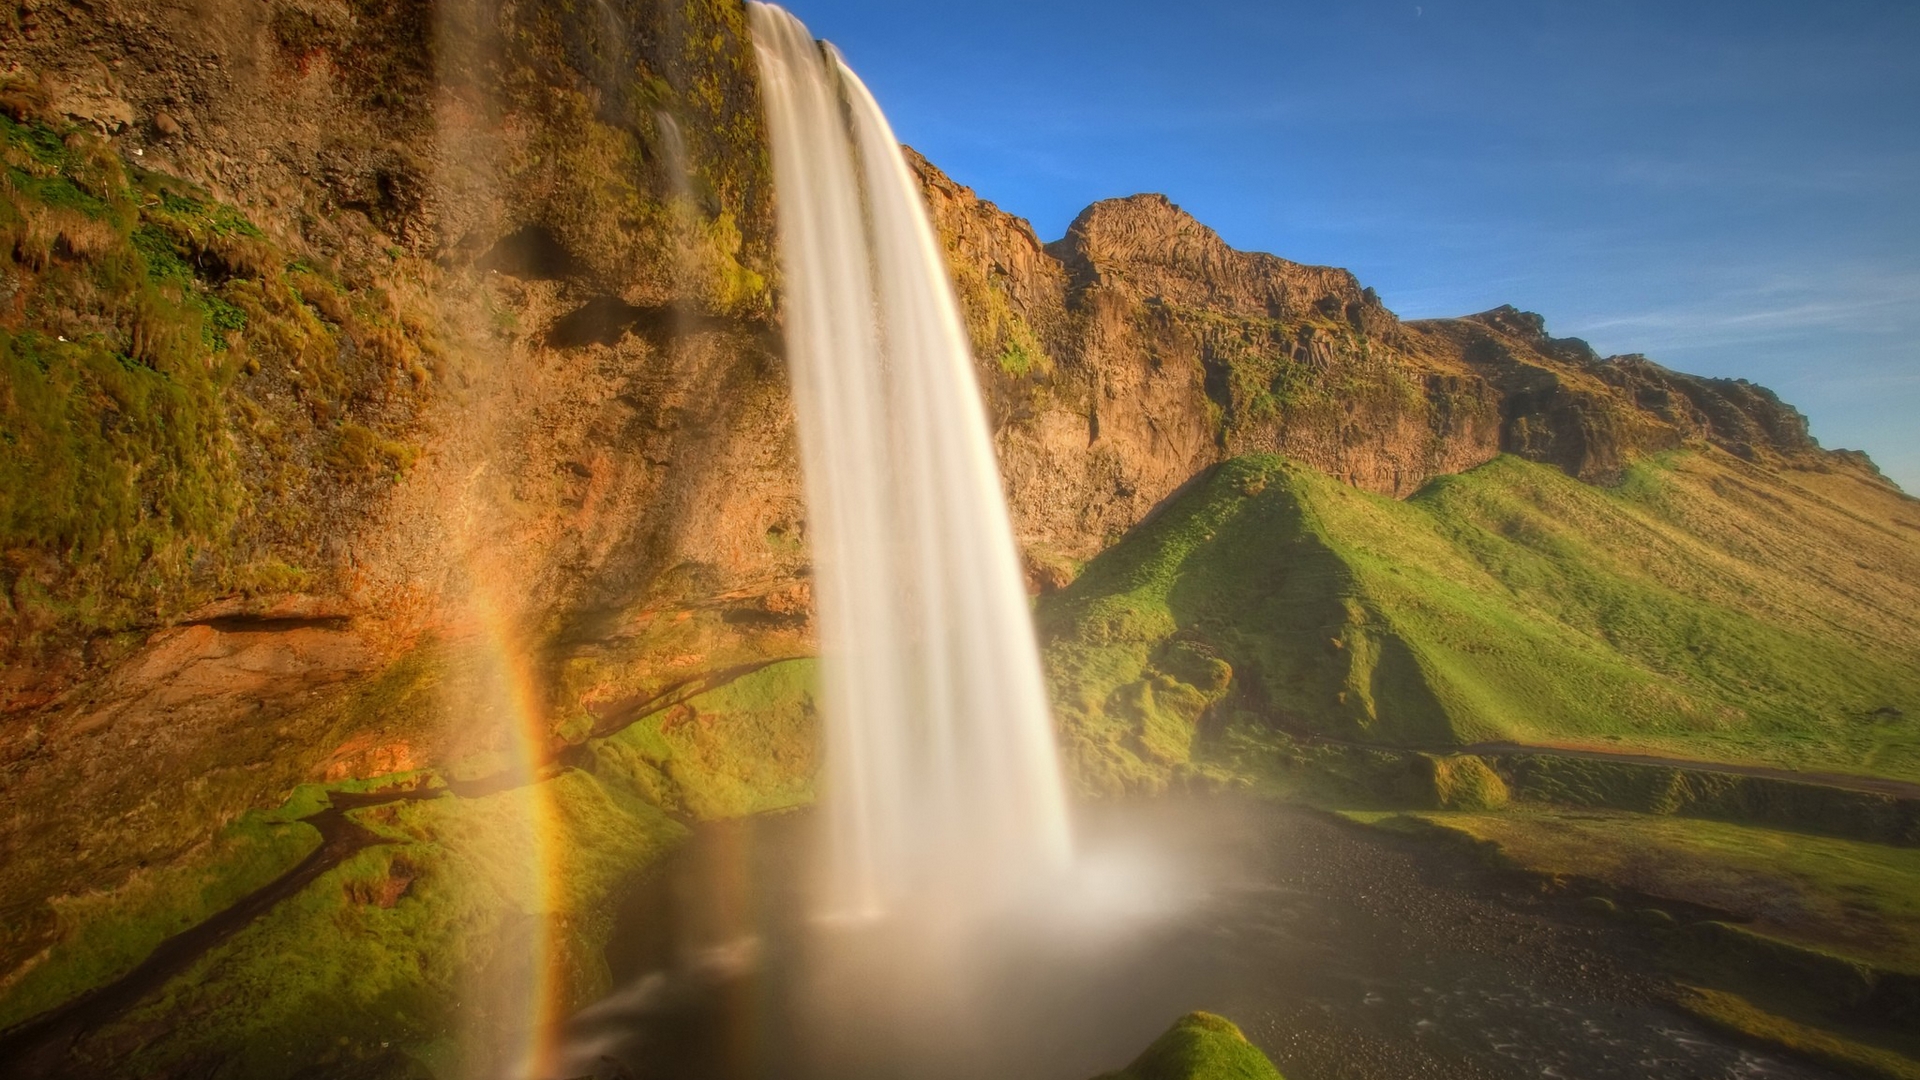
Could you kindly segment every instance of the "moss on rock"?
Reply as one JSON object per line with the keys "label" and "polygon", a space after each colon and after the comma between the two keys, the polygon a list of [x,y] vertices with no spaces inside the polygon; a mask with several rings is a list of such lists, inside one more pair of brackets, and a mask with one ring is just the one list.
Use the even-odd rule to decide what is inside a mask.
{"label": "moss on rock", "polygon": [[432,348],[425,329],[405,326],[375,292],[347,293],[338,280],[303,263],[241,213],[190,182],[130,164],[92,132],[19,115],[0,115],[0,281],[7,307],[0,319],[0,596],[0,632],[12,648],[147,625],[214,597],[280,589],[303,573],[287,557],[313,551],[315,521],[327,503],[350,505],[412,464],[412,408],[393,387],[417,381],[394,361]]}
{"label": "moss on rock", "polygon": [[1236,1025],[1222,1017],[1207,1012],[1193,1012],[1178,1021],[1123,1070],[1105,1074],[1097,1080],[1285,1080],[1271,1062],[1257,1047],[1252,1045]]}

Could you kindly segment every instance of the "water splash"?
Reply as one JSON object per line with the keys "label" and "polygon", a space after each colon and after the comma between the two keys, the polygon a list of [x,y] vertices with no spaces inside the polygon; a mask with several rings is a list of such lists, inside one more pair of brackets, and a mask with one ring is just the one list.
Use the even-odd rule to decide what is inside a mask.
{"label": "water splash", "polygon": [[864,918],[932,904],[961,915],[1031,886],[1068,862],[1070,839],[1064,793],[1032,624],[966,333],[923,199],[883,113],[840,56],[783,9],[758,2],[749,6],[772,148],[785,292],[786,333],[807,493],[823,663],[829,914]]}

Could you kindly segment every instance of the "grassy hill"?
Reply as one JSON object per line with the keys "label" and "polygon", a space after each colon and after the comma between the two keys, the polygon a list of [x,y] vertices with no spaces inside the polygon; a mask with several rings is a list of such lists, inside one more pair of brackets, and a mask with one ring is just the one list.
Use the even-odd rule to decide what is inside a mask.
{"label": "grassy hill", "polygon": [[[1584,890],[1605,911],[1634,909],[1675,980],[1675,1003],[1714,1023],[1867,1076],[1920,1077],[1920,1047],[1908,1036],[1920,1005],[1913,965],[1920,920],[1912,908],[1916,801],[1887,781],[1920,781],[1920,504],[1838,455],[1809,467],[1766,468],[1713,448],[1642,459],[1610,488],[1512,457],[1433,482],[1405,502],[1374,496],[1280,457],[1241,457],[1202,475],[1041,605],[1039,616],[1067,753],[1087,790],[1152,790],[1198,778],[1253,777],[1380,827],[1466,848],[1499,865],[1534,874],[1544,891]],[[1849,775],[1812,784],[1754,775],[1749,767]]]}
{"label": "grassy hill", "polygon": [[1839,466],[1826,471],[1760,469],[1721,451],[1677,452],[1636,464],[1616,488],[1591,487],[1549,467],[1508,458],[1434,482],[1406,502],[1372,496],[1277,457],[1240,457],[1202,476],[1041,606],[1040,619],[1070,752],[1091,788],[1148,785],[1189,761],[1198,735],[1262,729],[1387,745],[1441,748],[1497,740],[1920,780],[1920,504],[1874,477]]}

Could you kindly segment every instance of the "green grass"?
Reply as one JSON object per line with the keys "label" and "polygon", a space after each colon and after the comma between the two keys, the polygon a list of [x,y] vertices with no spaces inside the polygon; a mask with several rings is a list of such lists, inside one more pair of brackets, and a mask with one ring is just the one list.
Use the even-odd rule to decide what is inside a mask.
{"label": "green grass", "polygon": [[[1058,712],[1083,783],[1095,789],[1151,785],[1182,725],[1189,752],[1223,730],[1274,729],[1391,745],[1436,747],[1492,740],[1629,750],[1688,758],[1920,778],[1920,708],[1920,545],[1890,522],[1913,502],[1889,490],[1827,474],[1764,473],[1719,453],[1681,453],[1635,466],[1618,489],[1589,487],[1551,468],[1508,458],[1436,482],[1405,503],[1366,494],[1274,456],[1230,460],[1087,566],[1080,580],[1039,607]],[[1224,691],[1193,675],[1189,656],[1220,663],[1230,674]]]}
{"label": "green grass", "polygon": [[818,754],[818,726],[815,713],[815,662],[802,659],[773,664],[639,722],[595,745],[596,770],[623,777],[637,796],[706,819],[738,817],[799,806],[812,801]]}
{"label": "green grass", "polygon": [[[10,917],[0,929],[0,954],[17,977],[0,989],[0,1017],[24,1018],[133,967],[163,938],[229,904],[296,863],[313,845],[315,833],[294,821],[323,807],[326,789],[354,790],[372,781],[345,781],[324,787],[303,781],[321,774],[328,752],[358,733],[424,747],[449,720],[441,699],[446,666],[439,648],[427,641],[351,691],[318,700],[280,726],[258,726],[228,735],[204,761],[203,772],[168,789],[166,798],[150,800],[151,790],[136,785],[120,793],[129,806],[102,820],[71,822],[59,816],[58,801],[84,783],[70,774],[42,773],[29,778],[43,795],[28,828],[58,829],[75,847],[24,847],[7,867],[3,894]],[[240,812],[236,807],[277,803],[277,809]]]}
{"label": "green grass", "polygon": [[[542,933],[550,944],[553,980],[562,1009],[576,1008],[610,988],[604,959],[616,894],[685,833],[668,811],[709,819],[785,809],[811,800],[817,753],[812,660],[772,664],[593,743],[589,770],[572,769],[537,785],[479,798],[444,797],[355,811],[356,818],[391,842],[354,856],[209,955],[153,999],[93,1038],[83,1052],[124,1072],[245,1077],[291,1075],[313,1064],[399,1075],[424,1068],[445,1076],[494,1070],[511,1050],[504,1040],[527,1016],[532,957]],[[127,938],[144,927],[122,894],[95,933]],[[236,897],[249,882],[231,860],[195,871]],[[324,789],[305,784],[273,822],[317,808]],[[409,677],[385,695],[399,708],[405,696],[434,689],[430,672]],[[171,912],[187,900],[177,882],[160,907]],[[71,979],[89,975],[69,958],[60,967]],[[485,773],[498,766],[478,762],[456,774]],[[194,1015],[193,1025],[173,1026],[167,1018]]]}
{"label": "green grass", "polygon": [[1122,1071],[1104,1074],[1099,1080],[1285,1080],[1260,1050],[1249,1043],[1235,1024],[1219,1016],[1196,1011],[1180,1019]]}
{"label": "green grass", "polygon": [[1751,919],[1751,930],[1886,969],[1920,973],[1920,849],[1896,847],[1713,821],[1619,813],[1527,807],[1499,813],[1425,812],[1414,817],[1496,846],[1505,857],[1539,873],[1594,879],[1621,889],[1695,904]]}
{"label": "green grass", "polygon": [[[775,663],[594,743],[591,772],[572,770],[540,785],[477,799],[441,798],[356,812],[359,819],[394,842],[352,858],[214,953],[163,993],[90,1043],[88,1053],[152,1071],[198,1070],[216,1076],[286,1076],[310,1064],[469,1072],[508,1049],[488,1041],[524,1016],[527,954],[535,927],[545,927],[555,950],[555,975],[563,1001],[571,1008],[608,989],[603,953],[611,928],[611,897],[683,833],[661,806],[711,819],[785,808],[811,800],[816,758],[812,661]],[[199,1022],[147,1043],[153,1023],[189,1013]],[[559,863],[549,874],[530,859],[538,837]],[[536,799],[545,801],[552,827],[536,831]],[[296,796],[309,808],[317,789],[303,788]]]}
{"label": "green grass", "polygon": [[1899,1080],[1920,1080],[1920,1062],[1897,1052],[1862,1043],[1830,1031],[1764,1010],[1735,993],[1699,987],[1684,987],[1675,999],[1683,1009],[1718,1027],[1783,1048],[1854,1075]]}

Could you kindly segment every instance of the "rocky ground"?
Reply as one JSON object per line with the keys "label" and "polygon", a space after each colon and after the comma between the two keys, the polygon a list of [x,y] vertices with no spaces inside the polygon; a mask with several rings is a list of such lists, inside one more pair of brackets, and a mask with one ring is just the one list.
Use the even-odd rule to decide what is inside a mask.
{"label": "rocky ground", "polygon": [[[701,829],[654,887],[629,901],[647,926],[678,928],[650,946],[629,935],[616,944],[622,987],[576,1024],[575,1044],[602,1054],[599,1076],[887,1076],[1084,1077],[1135,1055],[1141,1033],[1194,1006],[1231,1018],[1293,1080],[1371,1080],[1387,1076],[1490,1080],[1527,1076],[1828,1077],[1828,1070],[1721,1033],[1675,1007],[1665,972],[1666,930],[1589,912],[1580,893],[1449,850],[1295,808],[1236,800],[1175,798],[1086,808],[1079,835],[1089,874],[1130,872],[1133,890],[1124,898],[1073,892],[1065,910],[1004,928],[1002,940],[973,949],[940,992],[915,984],[913,949],[891,949],[889,965],[863,993],[824,996],[836,968],[860,950],[795,915],[809,838],[805,817]],[[732,909],[743,883],[772,904]]]}

